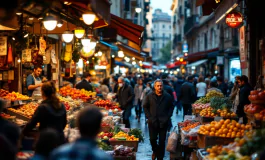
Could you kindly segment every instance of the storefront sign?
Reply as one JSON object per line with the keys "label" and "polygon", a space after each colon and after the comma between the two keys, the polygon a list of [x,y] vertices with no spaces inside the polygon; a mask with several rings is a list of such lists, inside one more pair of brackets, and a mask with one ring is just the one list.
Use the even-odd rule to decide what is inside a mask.
{"label": "storefront sign", "polygon": [[184,43],[182,47],[182,52],[184,53],[188,53],[188,44]]}
{"label": "storefront sign", "polygon": [[247,58],[246,60],[245,45],[245,27],[243,26],[239,29],[240,35],[240,45],[239,43],[240,47],[240,52],[239,50],[240,54],[241,68],[243,69],[247,68],[246,64]]}
{"label": "storefront sign", "polygon": [[224,56],[217,56],[216,60],[216,64],[219,65],[224,65]]}
{"label": "storefront sign", "polygon": [[226,17],[226,23],[229,27],[234,28],[238,28],[243,22],[243,15],[239,12],[231,12],[227,14]]}
{"label": "storefront sign", "polygon": [[4,37],[0,37],[0,56],[4,56],[7,55],[7,38],[5,35]]}

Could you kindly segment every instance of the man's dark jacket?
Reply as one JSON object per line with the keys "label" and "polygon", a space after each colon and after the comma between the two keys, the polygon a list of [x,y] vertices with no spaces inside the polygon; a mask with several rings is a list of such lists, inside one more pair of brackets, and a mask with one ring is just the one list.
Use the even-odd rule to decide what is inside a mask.
{"label": "man's dark jacket", "polygon": [[92,85],[85,79],[82,80],[82,81],[76,84],[76,88],[79,89],[84,89],[88,91],[93,91]]}
{"label": "man's dark jacket", "polygon": [[120,106],[122,109],[131,108],[133,105],[134,93],[132,87],[126,84],[124,84],[124,86],[119,89],[117,93],[118,103],[119,101]]}
{"label": "man's dark jacket", "polygon": [[172,87],[170,86],[168,81],[164,79],[162,80],[163,82],[163,88],[169,95],[170,93],[170,96],[174,99],[173,91],[174,93],[174,91]]}
{"label": "man's dark jacket", "polygon": [[143,105],[146,117],[150,123],[158,125],[157,124],[161,126],[161,125],[165,127],[167,126],[170,119],[172,115],[174,109],[173,102],[173,98],[165,91],[164,90],[161,98],[159,102],[157,102],[157,96],[154,91],[150,93],[149,93],[144,100]]}
{"label": "man's dark jacket", "polygon": [[194,103],[194,102],[196,98],[196,94],[195,89],[192,83],[188,82],[186,82],[182,84],[180,92],[180,96],[179,98],[182,104],[190,104]]}
{"label": "man's dark jacket", "polygon": [[250,104],[250,102],[248,98],[248,96],[249,96],[252,89],[253,88],[249,85],[251,84],[246,83],[248,84],[246,84],[241,87],[240,86],[239,97],[239,104],[237,108],[237,111],[236,112],[239,117],[241,117],[245,115],[244,110],[244,106],[248,104]]}
{"label": "man's dark jacket", "polygon": [[222,82],[220,85],[219,84],[217,88],[221,90],[225,97],[227,95],[227,91],[228,87],[226,83]]}

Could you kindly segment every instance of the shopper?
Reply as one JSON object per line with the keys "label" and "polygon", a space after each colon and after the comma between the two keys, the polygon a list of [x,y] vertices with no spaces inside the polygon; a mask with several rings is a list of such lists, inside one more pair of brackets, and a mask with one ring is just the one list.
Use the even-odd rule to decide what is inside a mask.
{"label": "shopper", "polygon": [[76,84],[76,88],[79,89],[84,89],[88,91],[93,91],[92,85],[90,84],[91,74],[87,72],[83,74],[83,80],[80,82]]}
{"label": "shopper", "polygon": [[109,86],[108,88],[109,84],[109,80],[110,79],[107,78],[103,79],[103,80],[99,88],[102,95],[104,99],[107,99],[107,96],[109,92]]}
{"label": "shopper", "polygon": [[133,106],[134,94],[133,90],[131,86],[125,83],[125,81],[123,77],[119,77],[118,80],[118,84],[119,86],[117,95],[118,101],[120,105],[120,108],[124,111],[123,114],[123,121],[125,125],[126,128],[130,128],[130,123],[129,118],[131,115],[131,110]]}
{"label": "shopper", "polygon": [[142,111],[142,107],[141,102],[142,104],[141,97],[141,96],[145,88],[145,84],[144,86],[143,81],[141,78],[138,78],[137,81],[137,83],[134,88],[134,93],[135,95],[133,104],[135,108],[136,118],[136,120],[137,118],[139,123],[140,121]]}
{"label": "shopper", "polygon": [[182,104],[183,108],[183,120],[185,115],[191,115],[192,111],[192,107],[191,104],[194,103],[194,102],[196,98],[196,94],[195,89],[193,85],[193,83],[192,85],[194,79],[193,76],[188,76],[187,82],[183,83],[181,87],[180,100]]}
{"label": "shopper", "polygon": [[222,77],[217,77],[217,81],[218,87],[216,88],[220,89],[224,96],[228,95],[227,94],[227,91],[228,87],[226,83],[224,81]]}
{"label": "shopper", "polygon": [[30,96],[30,97],[36,94],[41,94],[41,91],[42,81],[40,77],[42,71],[42,67],[38,65],[35,65],[34,68],[34,72],[32,74],[28,75],[26,82],[27,87],[28,91],[28,96]]}
{"label": "shopper", "polygon": [[231,92],[230,96],[229,96],[232,101],[235,101],[236,97],[237,93],[238,95],[239,88],[238,81],[240,80],[240,76],[236,76],[235,79],[234,85]]}
{"label": "shopper", "polygon": [[248,82],[248,77],[244,75],[242,75],[239,80],[239,82],[238,80],[240,88],[239,95],[239,105],[238,105],[236,113],[237,113],[238,117],[243,117],[243,123],[245,124],[247,123],[247,119],[246,115],[244,111],[244,106],[248,104],[250,104],[250,102],[248,98],[248,96],[249,96],[252,89],[249,83]]}
{"label": "shopper", "polygon": [[202,97],[205,97],[207,89],[207,86],[205,82],[204,83],[204,79],[202,76],[198,78],[198,83],[196,84],[197,98],[198,99]]}
{"label": "shopper", "polygon": [[[154,91],[146,96],[143,103],[143,107],[145,112],[145,114],[148,120],[149,133],[150,137],[150,141],[152,148],[153,153],[152,156],[152,160],[156,159],[161,160],[163,159],[165,152],[165,144],[166,136],[170,119],[172,115],[174,109],[173,102],[173,98],[165,91],[163,91],[163,81],[161,80],[156,80],[154,83]],[[157,139],[159,136],[159,141],[157,145]]]}
{"label": "shopper", "polygon": [[216,87],[218,86],[216,82],[212,81],[211,81],[209,86],[209,90],[208,88],[207,93],[214,90],[215,91],[222,93],[222,91]]}
{"label": "shopper", "polygon": [[77,126],[80,132],[81,137],[74,142],[69,144],[66,144],[54,150],[51,155],[50,160],[112,160],[111,156],[109,156],[103,151],[98,149],[97,146],[97,140],[96,142],[97,135],[100,131],[102,119],[103,117],[98,108],[90,107],[81,110],[78,115],[77,120]]}
{"label": "shopper", "polygon": [[46,129],[41,131],[37,141],[36,144],[35,149],[35,153],[31,160],[48,160],[49,158],[50,153],[57,147],[60,145],[60,137],[57,131],[53,129]]}
{"label": "shopper", "polygon": [[175,78],[174,89],[176,93],[177,97],[177,100],[175,106],[176,104],[177,109],[176,114],[180,113],[178,112],[182,110],[182,106],[180,101],[181,87],[184,82],[182,78],[183,77],[178,77],[180,78]]}
{"label": "shopper", "polygon": [[152,92],[151,82],[148,82],[146,85],[146,87],[142,93],[140,100],[143,102],[143,101],[148,94]]}
{"label": "shopper", "polygon": [[54,83],[50,81],[43,84],[41,88],[42,96],[43,100],[39,106],[34,113],[34,114],[31,119],[26,125],[22,132],[23,134],[24,135],[30,131],[39,123],[39,130],[42,131],[43,129],[52,128],[56,130],[59,134],[60,138],[60,143],[64,143],[65,141],[64,137],[64,133],[63,131],[65,127],[67,122],[66,115],[66,111],[65,106],[61,103],[60,102],[56,95],[56,89]]}
{"label": "shopper", "polygon": [[17,147],[16,147],[12,144],[8,138],[0,133],[0,159],[3,160],[16,160],[17,158],[16,159],[17,149],[18,151]]}
{"label": "shopper", "polygon": [[[2,139],[6,139],[7,143],[9,143],[15,148],[19,147],[18,146],[19,136],[20,130],[15,124],[8,121],[4,119],[0,116],[0,135],[4,137],[6,137]],[[6,104],[5,100],[1,98],[0,99],[0,113],[2,112],[4,107]]]}

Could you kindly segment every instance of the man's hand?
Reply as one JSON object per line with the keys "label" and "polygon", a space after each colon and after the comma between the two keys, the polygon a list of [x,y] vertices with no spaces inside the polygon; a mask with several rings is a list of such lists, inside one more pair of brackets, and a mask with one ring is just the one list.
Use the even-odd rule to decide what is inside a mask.
{"label": "man's hand", "polygon": [[41,87],[42,87],[43,83],[41,83],[36,86]]}

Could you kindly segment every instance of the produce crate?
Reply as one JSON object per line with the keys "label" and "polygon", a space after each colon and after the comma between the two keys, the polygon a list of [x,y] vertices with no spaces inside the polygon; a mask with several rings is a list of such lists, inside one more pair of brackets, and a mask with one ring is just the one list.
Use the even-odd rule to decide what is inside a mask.
{"label": "produce crate", "polygon": [[206,124],[211,122],[214,121],[214,117],[203,117],[199,115],[198,118],[200,123],[202,124]]}
{"label": "produce crate", "polygon": [[219,145],[227,145],[232,142],[234,142],[234,138],[219,137],[211,136],[203,135],[198,133],[197,140],[198,149],[199,148],[206,148],[210,146]]}
{"label": "produce crate", "polygon": [[136,153],[133,153],[133,156],[113,156],[113,159],[116,160],[136,160]]}
{"label": "produce crate", "polygon": [[12,111],[8,109],[7,108],[6,113],[11,115],[12,116],[17,116],[15,117],[21,119],[25,121],[29,121],[30,119],[30,118],[26,116]]}
{"label": "produce crate", "polygon": [[131,147],[133,147],[136,152],[138,151],[138,147],[139,141],[131,141],[117,140],[108,141],[111,143],[109,144],[113,146],[117,145],[121,145]]}

